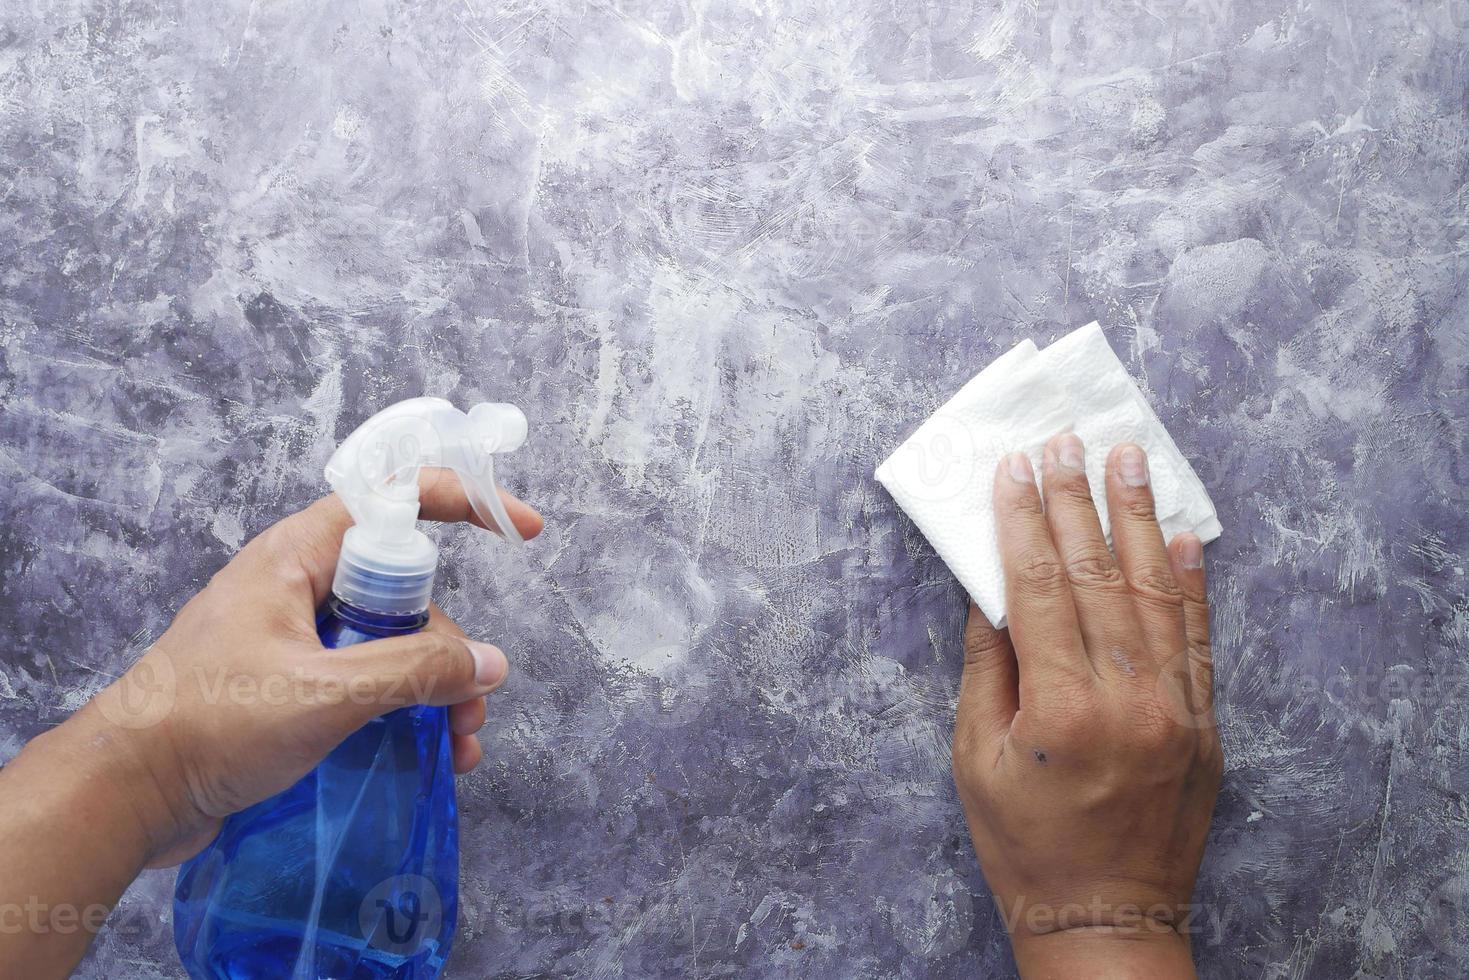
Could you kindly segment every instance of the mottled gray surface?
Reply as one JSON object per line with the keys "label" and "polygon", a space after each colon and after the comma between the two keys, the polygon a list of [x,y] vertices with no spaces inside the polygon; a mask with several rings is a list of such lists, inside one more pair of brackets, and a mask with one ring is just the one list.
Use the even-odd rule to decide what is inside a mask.
{"label": "mottled gray surface", "polygon": [[[1227,533],[1209,552],[1228,773],[1201,885],[1203,972],[1214,977],[1458,977],[1469,971],[1469,731],[1464,483],[1469,307],[1465,286],[1469,0],[1011,0],[1001,3],[326,3],[6,1],[0,16],[0,453],[4,476],[0,618],[11,640],[0,667],[0,759],[61,718],[133,659],[244,539],[321,492],[320,469],[335,441],[375,407],[417,392],[522,403],[534,430],[508,481],[550,516],[548,533],[523,554],[451,530],[441,600],[472,632],[502,641],[516,664],[484,735],[489,763],[462,783],[465,904],[452,975],[963,977],[1008,973],[1010,958],[964,831],[947,764],[964,595],[870,472],[914,425],[1000,350],[1098,318],[1212,491]],[[151,872],[132,889],[81,974],[90,977],[174,977],[167,902],[173,875]]]}

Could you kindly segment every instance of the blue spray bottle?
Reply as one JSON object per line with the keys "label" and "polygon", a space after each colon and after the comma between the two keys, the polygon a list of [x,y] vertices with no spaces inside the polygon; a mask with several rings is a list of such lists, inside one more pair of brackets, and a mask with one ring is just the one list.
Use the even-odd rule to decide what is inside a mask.
{"label": "blue spray bottle", "polygon": [[[368,724],[337,747],[318,767],[287,790],[228,818],[216,839],[181,868],[176,887],[173,931],[183,965],[195,979],[434,978],[450,952],[457,916],[458,824],[446,708],[418,706],[398,709]],[[493,475],[493,454],[520,447],[526,436],[526,417],[511,404],[479,404],[465,414],[443,399],[422,397],[398,403],[370,418],[343,442],[326,468],[326,478],[345,503],[355,522],[345,535],[330,597],[317,614],[318,635],[332,649],[424,628],[439,550],[417,527],[419,467],[440,466],[455,470],[478,517],[514,543],[522,543],[499,498]]]}

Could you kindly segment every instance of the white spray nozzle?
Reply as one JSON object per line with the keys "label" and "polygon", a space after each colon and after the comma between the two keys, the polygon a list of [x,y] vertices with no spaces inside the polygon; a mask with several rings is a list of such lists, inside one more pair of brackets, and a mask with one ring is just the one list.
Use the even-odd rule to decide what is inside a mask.
{"label": "white spray nozzle", "polygon": [[399,402],[369,418],[340,445],[325,469],[326,479],[343,500],[355,522],[344,540],[333,591],[342,599],[375,612],[415,613],[427,608],[438,548],[416,528],[419,508],[419,473],[424,466],[454,470],[475,513],[485,524],[516,544],[524,543],[502,503],[494,478],[493,455],[514,450],[526,441],[527,421],[519,409],[506,403],[482,403],[463,413],[442,398],[422,397]]}

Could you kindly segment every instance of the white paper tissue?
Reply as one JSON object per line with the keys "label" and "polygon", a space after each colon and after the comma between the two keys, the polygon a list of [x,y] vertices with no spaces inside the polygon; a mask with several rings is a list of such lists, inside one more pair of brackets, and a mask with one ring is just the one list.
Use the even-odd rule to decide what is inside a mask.
{"label": "white paper tissue", "polygon": [[1001,457],[1011,452],[1026,452],[1039,475],[1044,444],[1057,433],[1075,430],[1086,447],[1086,468],[1104,533],[1111,537],[1104,482],[1105,461],[1113,445],[1131,440],[1146,449],[1159,519],[1166,539],[1191,530],[1206,543],[1220,536],[1221,528],[1207,492],[1107,342],[1098,324],[1093,322],[1039,351],[1031,341],[1021,342],[972,379],[878,467],[875,475],[924,534],[993,624],[1005,625],[1005,588],[993,513],[993,476]]}

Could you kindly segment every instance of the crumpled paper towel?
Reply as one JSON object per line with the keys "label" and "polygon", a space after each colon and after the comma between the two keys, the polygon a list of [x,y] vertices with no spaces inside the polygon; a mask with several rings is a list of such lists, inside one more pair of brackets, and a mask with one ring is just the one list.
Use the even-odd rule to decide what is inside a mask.
{"label": "crumpled paper towel", "polygon": [[1024,340],[973,378],[879,466],[875,475],[924,534],[992,623],[1001,628],[1005,622],[1005,587],[993,512],[993,478],[1000,459],[1012,452],[1026,452],[1039,475],[1044,444],[1057,433],[1075,430],[1085,446],[1087,473],[1103,530],[1111,542],[1104,481],[1105,461],[1114,445],[1131,440],[1146,449],[1157,512],[1166,540],[1190,530],[1208,544],[1222,532],[1209,494],[1105,339],[1099,325],[1093,322],[1041,350]]}

